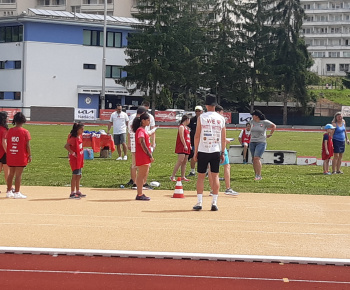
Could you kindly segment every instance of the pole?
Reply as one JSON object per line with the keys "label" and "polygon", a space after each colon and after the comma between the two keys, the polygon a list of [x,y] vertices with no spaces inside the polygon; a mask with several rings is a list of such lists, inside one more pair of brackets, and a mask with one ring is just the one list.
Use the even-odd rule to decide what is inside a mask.
{"label": "pole", "polygon": [[104,0],[104,21],[103,40],[103,49],[102,68],[102,88],[100,97],[101,105],[101,109],[105,109],[105,86],[106,66],[106,52],[107,32],[107,0]]}

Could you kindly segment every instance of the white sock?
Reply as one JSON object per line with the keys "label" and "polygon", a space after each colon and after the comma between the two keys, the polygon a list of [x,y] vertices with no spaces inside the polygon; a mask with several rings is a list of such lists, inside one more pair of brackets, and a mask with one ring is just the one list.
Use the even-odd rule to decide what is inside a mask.
{"label": "white sock", "polygon": [[212,204],[216,205],[217,204],[218,194],[213,194],[212,199],[213,197],[213,201]]}
{"label": "white sock", "polygon": [[190,172],[193,173],[195,173],[195,169],[193,169],[191,168]]}
{"label": "white sock", "polygon": [[202,200],[203,194],[197,194],[197,200],[200,205],[202,204]]}

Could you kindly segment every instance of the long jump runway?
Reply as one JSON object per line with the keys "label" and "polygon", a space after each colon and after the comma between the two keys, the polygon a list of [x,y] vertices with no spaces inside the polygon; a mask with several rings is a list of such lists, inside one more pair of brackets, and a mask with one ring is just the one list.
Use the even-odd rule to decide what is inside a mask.
{"label": "long jump runway", "polygon": [[238,289],[350,289],[350,198],[337,196],[318,196],[242,193],[236,198],[221,194],[218,200],[219,212],[210,212],[211,197],[206,194],[202,212],[192,212],[192,207],[196,202],[196,194],[185,190],[185,199],[172,199],[172,191],[153,190],[146,193],[153,199],[149,202],[135,201],[135,191],[123,189],[83,189],[87,197],[81,200],[68,200],[69,188],[37,187],[23,187],[22,191],[29,196],[27,200],[5,199],[4,194],[0,194],[0,289],[97,289],[151,289],[227,289],[236,285]]}

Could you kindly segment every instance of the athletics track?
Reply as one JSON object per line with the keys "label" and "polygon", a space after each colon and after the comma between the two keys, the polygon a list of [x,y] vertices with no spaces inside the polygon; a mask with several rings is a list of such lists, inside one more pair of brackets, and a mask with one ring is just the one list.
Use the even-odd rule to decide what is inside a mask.
{"label": "athletics track", "polygon": [[80,200],[68,200],[67,188],[47,187],[24,187],[23,192],[29,195],[27,200],[4,199],[4,194],[0,194],[0,289],[199,289],[350,289],[350,197],[242,193],[236,198],[221,194],[218,201],[219,212],[210,212],[210,196],[204,196],[204,208],[200,213],[190,210],[196,202],[196,193],[185,191],[185,199],[171,199],[173,192],[158,190],[147,192],[153,199],[149,202],[134,201],[135,191],[124,189],[83,189],[88,198]]}

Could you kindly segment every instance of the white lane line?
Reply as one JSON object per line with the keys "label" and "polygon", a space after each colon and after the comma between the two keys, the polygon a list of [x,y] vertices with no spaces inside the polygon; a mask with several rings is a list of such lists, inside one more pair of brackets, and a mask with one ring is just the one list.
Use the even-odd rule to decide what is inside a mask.
{"label": "white lane line", "polygon": [[[350,223],[330,223],[300,222],[280,221],[258,220],[250,220],[228,219],[223,220],[217,219],[206,219],[206,221],[211,221],[216,223],[221,222],[233,222],[238,223],[236,222],[249,223],[258,223],[279,224],[312,225],[322,225],[335,226],[333,225],[340,226],[349,227]],[[79,217],[86,218],[87,215],[83,215],[61,214],[52,214],[30,213],[5,213],[1,212],[0,215],[17,215],[26,216],[24,215],[33,216],[49,216],[66,217],[70,217],[74,218]],[[147,217],[148,220],[177,220],[182,221],[180,220],[189,221],[203,221],[203,219],[197,218],[199,219],[193,218],[173,218],[151,217]],[[104,218],[109,219],[113,218],[124,219],[144,219],[144,217],[131,216],[127,217],[123,216],[108,216],[90,215],[88,216],[95,219],[98,218]]]}
{"label": "white lane line", "polygon": [[[132,276],[139,276],[156,277],[179,278],[204,279],[212,279],[243,280],[266,281],[277,281],[284,282],[283,278],[273,278],[251,277],[238,277],[216,276],[192,275],[161,274],[141,273],[127,273],[113,272],[77,271],[39,270],[17,269],[0,269],[0,272],[15,272],[30,273],[63,274],[97,275]],[[333,281],[311,280],[305,280],[297,279],[299,280],[287,279],[291,282],[312,283],[337,284],[349,284],[350,286],[350,281]]]}
{"label": "white lane line", "polygon": [[[10,223],[0,222],[0,225],[21,226],[19,225],[26,226],[51,227],[55,226],[56,227],[87,228],[100,228],[123,229],[130,229],[130,227],[122,227],[119,225],[112,226],[106,225],[97,225],[77,224],[73,225],[69,224],[56,224],[52,223],[40,224],[16,223]],[[232,229],[231,233],[256,233],[263,234],[284,235],[288,235],[311,236],[325,236],[346,237],[350,236],[350,234],[340,234],[330,233],[332,234],[327,233],[307,232],[302,233],[298,232],[289,232],[267,231],[261,231],[255,230],[257,231],[247,230],[239,230],[233,231]],[[152,230],[169,230],[169,227],[152,227],[151,231]],[[193,231],[193,229],[186,229],[182,228],[181,231]],[[135,227],[134,225],[133,229],[144,229],[144,227]]]}

